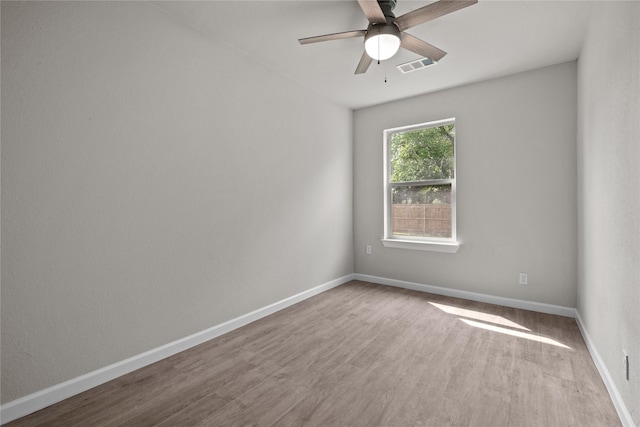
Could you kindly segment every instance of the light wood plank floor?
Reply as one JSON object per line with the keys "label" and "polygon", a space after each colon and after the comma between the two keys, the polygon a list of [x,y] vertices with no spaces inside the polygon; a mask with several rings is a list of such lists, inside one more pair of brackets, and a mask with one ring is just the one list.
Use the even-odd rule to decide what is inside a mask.
{"label": "light wood plank floor", "polygon": [[302,426],[620,426],[620,421],[573,319],[353,281],[199,346],[112,381],[9,424],[13,426]]}

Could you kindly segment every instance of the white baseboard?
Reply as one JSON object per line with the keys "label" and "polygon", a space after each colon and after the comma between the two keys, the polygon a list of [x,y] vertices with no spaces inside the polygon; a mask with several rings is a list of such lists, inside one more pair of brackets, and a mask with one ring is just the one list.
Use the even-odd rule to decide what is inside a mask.
{"label": "white baseboard", "polygon": [[349,274],[249,313],[197,333],[89,373],[15,400],[0,406],[0,424],[4,424],[25,416],[70,397],[143,367],[161,360],[253,322],[316,295],[355,279],[353,274]]}
{"label": "white baseboard", "polygon": [[374,283],[418,291],[453,297],[492,304],[557,315],[575,318],[575,308],[554,305],[543,303],[507,298],[472,292],[428,285],[361,274],[354,274],[354,279]]}
{"label": "white baseboard", "polygon": [[635,427],[636,425],[633,420],[604,362],[596,348],[583,322],[579,312],[576,310],[576,320],[580,331],[593,360],[608,391],[618,415],[622,422],[624,427]]}

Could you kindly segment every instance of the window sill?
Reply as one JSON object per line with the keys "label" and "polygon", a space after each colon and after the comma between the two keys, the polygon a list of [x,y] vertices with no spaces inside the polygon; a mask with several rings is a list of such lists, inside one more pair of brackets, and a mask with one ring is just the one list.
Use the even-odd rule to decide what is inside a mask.
{"label": "window sill", "polygon": [[381,243],[386,247],[393,248],[428,251],[448,253],[456,253],[460,246],[458,242],[428,242],[408,240],[390,239],[381,239]]}

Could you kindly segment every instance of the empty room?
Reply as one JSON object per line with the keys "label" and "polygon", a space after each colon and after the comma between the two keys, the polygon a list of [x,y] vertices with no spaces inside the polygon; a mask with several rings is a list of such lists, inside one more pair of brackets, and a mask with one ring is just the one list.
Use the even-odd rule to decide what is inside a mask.
{"label": "empty room", "polygon": [[6,426],[640,426],[640,1],[412,0],[17,1],[0,1],[1,163],[0,421]]}

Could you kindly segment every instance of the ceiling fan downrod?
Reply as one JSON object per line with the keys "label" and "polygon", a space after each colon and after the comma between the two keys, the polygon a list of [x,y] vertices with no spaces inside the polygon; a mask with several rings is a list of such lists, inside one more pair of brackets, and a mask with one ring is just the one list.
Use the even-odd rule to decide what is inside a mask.
{"label": "ceiling fan downrod", "polygon": [[395,13],[394,15],[393,10],[397,4],[397,0],[377,0],[384,15],[388,18],[395,18]]}

